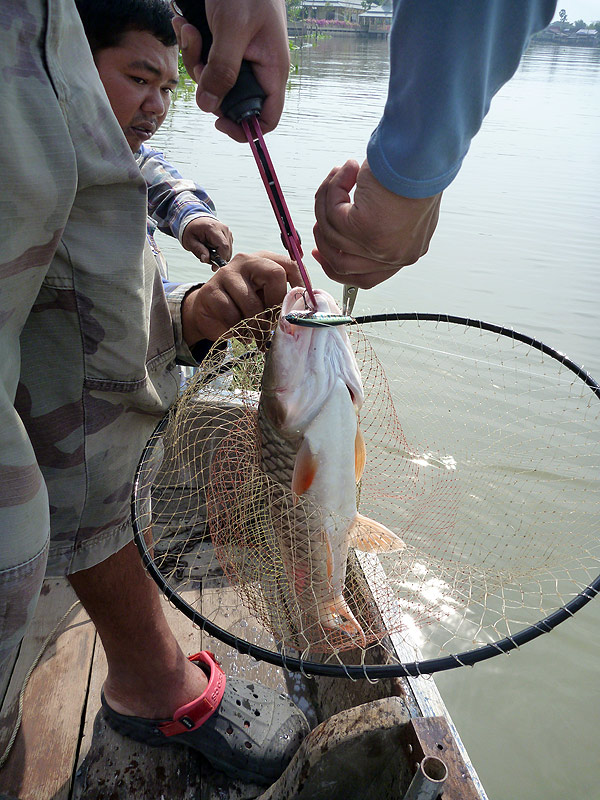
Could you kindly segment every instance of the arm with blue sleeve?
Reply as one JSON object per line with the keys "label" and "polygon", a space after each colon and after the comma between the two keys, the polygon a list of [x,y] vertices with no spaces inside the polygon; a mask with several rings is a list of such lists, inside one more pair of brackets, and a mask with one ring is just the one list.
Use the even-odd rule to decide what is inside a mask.
{"label": "arm with blue sleeve", "polygon": [[312,253],[332,280],[369,289],[391,276],[404,266],[415,263],[427,250],[438,221],[442,192],[457,175],[474,136],[480,128],[495,93],[514,73],[532,35],[549,24],[557,4],[552,0],[395,0],[390,42],[390,76],[388,96],[383,115],[367,146],[367,159],[360,167],[354,159],[332,169],[317,191],[315,199],[316,224],[314,230],[316,246]]}
{"label": "arm with blue sleeve", "polygon": [[480,128],[495,93],[513,76],[532,35],[546,27],[551,22],[556,6],[555,0],[461,0],[455,3],[444,0],[397,0],[394,4],[394,14],[390,37],[390,79],[388,96],[383,116],[368,145],[367,158],[373,174],[382,185],[396,194],[414,198],[430,197],[444,190],[457,175],[472,139]]}

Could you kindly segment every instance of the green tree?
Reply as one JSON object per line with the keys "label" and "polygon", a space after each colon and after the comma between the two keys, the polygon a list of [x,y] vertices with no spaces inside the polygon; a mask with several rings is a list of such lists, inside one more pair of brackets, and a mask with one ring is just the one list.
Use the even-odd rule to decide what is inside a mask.
{"label": "green tree", "polygon": [[295,20],[300,18],[302,10],[302,0],[285,0],[287,18],[290,20]]}
{"label": "green tree", "polygon": [[573,31],[577,31],[579,30],[587,27],[586,23],[582,20],[578,20],[573,23],[572,23],[571,27]]}

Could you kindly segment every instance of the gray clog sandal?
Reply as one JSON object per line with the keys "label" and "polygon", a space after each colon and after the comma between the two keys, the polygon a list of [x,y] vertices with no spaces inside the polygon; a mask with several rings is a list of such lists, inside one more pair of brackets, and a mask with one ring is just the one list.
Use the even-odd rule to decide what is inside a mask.
{"label": "gray clog sandal", "polygon": [[280,776],[310,729],[305,717],[289,698],[257,683],[235,678],[226,678],[211,652],[203,651],[189,658],[207,673],[209,680],[208,687],[199,698],[179,708],[171,720],[154,720],[122,715],[110,709],[102,692],[102,706],[105,719],[111,728],[123,735],[151,746],[184,745],[197,750],[216,768],[235,778],[256,784],[269,785]]}

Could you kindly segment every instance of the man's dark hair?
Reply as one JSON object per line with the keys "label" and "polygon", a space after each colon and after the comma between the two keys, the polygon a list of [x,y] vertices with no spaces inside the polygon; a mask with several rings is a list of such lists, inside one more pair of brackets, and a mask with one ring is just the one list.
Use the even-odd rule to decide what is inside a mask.
{"label": "man's dark hair", "polygon": [[105,48],[119,46],[124,35],[130,31],[149,32],[166,46],[171,46],[177,43],[171,21],[173,14],[167,0],[75,0],[92,53]]}

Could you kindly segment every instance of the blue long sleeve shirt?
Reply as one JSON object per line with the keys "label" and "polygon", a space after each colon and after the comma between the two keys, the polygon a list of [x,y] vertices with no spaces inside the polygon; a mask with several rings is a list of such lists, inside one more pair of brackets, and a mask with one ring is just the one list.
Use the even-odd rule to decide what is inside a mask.
{"label": "blue long sleeve shirt", "polygon": [[174,166],[169,163],[161,152],[144,145],[134,155],[146,183],[148,194],[147,237],[157,262],[171,316],[177,353],[177,363],[194,367],[203,359],[213,342],[202,340],[190,349],[184,340],[181,313],[181,306],[185,297],[192,289],[200,287],[203,283],[184,283],[169,281],[166,261],[154,238],[154,234],[157,229],[180,240],[188,223],[197,218],[208,215],[216,218],[215,207],[207,192],[196,183],[183,177]]}
{"label": "blue long sleeve shirt", "polygon": [[383,116],[368,145],[367,156],[371,170],[380,183],[396,194],[414,198],[432,197],[447,187],[457,175],[472,139],[480,128],[494,95],[513,75],[532,35],[546,27],[551,22],[557,3],[553,0],[395,0],[390,39],[390,77],[388,97]]}
{"label": "blue long sleeve shirt", "polygon": [[193,181],[184,178],[173,165],[168,162],[162,153],[143,144],[135,157],[148,189],[148,215],[154,227],[165,233],[181,240],[185,228],[189,222],[202,216],[210,216],[216,218],[215,206],[205,190]]}

